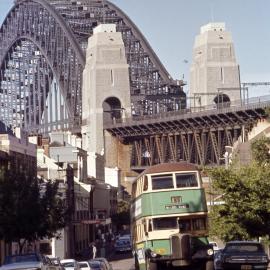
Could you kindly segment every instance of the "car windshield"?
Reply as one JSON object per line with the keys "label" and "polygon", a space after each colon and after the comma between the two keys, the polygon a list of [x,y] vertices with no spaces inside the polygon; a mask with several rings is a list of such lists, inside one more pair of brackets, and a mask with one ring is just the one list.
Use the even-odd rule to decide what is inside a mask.
{"label": "car windshield", "polygon": [[23,255],[19,255],[9,256],[5,258],[5,260],[4,264],[8,264],[22,262],[33,262],[31,261],[35,262],[40,261],[37,255],[35,254],[27,254]]}
{"label": "car windshield", "polygon": [[74,265],[75,267],[74,262],[64,262],[61,264],[65,267],[74,267]]}
{"label": "car windshield", "polygon": [[115,245],[126,245],[130,244],[130,238],[120,238],[116,240]]}
{"label": "car windshield", "polygon": [[54,258],[52,258],[49,260],[53,263],[51,264],[58,266],[59,264],[59,263],[58,259]]}
{"label": "car windshield", "polygon": [[79,267],[82,268],[87,268],[88,267],[87,263],[83,263],[79,262]]}
{"label": "car windshield", "polygon": [[98,261],[91,261],[89,262],[91,269],[100,269],[101,267],[101,263]]}
{"label": "car windshield", "polygon": [[226,252],[242,253],[243,252],[260,252],[264,250],[260,244],[246,243],[238,243],[236,244],[228,244],[225,249]]}

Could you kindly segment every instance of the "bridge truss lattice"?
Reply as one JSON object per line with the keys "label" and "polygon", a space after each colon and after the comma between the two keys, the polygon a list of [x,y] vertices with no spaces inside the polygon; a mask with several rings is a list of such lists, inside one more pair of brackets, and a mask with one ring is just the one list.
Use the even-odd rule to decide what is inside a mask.
{"label": "bridge truss lattice", "polygon": [[100,23],[116,23],[118,31],[122,32],[126,50],[127,59],[130,66],[130,79],[131,87],[130,91],[133,113],[135,115],[146,115],[175,110],[185,107],[185,96],[181,86],[182,82],[172,80],[170,76],[142,34],[133,22],[118,8],[108,1],[94,0],[69,1],[65,0],[17,0],[1,26],[0,33],[0,117],[3,122],[11,126],[20,126],[31,132],[47,133],[52,130],[62,129],[80,130],[82,107],[82,73],[85,63],[85,52],[89,36],[93,34],[93,28]]}

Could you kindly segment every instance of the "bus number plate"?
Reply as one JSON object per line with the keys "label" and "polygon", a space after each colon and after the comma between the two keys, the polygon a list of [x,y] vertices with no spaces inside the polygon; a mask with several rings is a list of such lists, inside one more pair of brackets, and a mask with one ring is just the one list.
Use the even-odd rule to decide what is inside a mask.
{"label": "bus number plate", "polygon": [[241,270],[248,270],[252,269],[252,266],[250,265],[241,265]]}
{"label": "bus number plate", "polygon": [[171,199],[171,203],[181,203],[182,201],[182,197],[180,196],[172,196]]}

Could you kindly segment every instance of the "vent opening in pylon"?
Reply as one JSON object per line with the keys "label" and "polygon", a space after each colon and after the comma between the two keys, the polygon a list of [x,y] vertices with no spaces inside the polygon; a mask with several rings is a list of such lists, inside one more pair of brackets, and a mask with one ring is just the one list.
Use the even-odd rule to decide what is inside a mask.
{"label": "vent opening in pylon", "polygon": [[121,107],[121,103],[119,99],[115,97],[108,97],[103,103],[104,122],[108,122],[117,121],[117,120],[122,118],[122,112],[123,108]]}

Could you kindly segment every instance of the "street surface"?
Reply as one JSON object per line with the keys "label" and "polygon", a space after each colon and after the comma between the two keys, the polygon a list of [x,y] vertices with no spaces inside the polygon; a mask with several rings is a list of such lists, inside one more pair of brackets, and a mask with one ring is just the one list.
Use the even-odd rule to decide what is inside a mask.
{"label": "street surface", "polygon": [[132,255],[130,251],[129,253],[124,253],[114,254],[110,259],[110,263],[112,264],[113,270],[134,270],[134,260]]}

